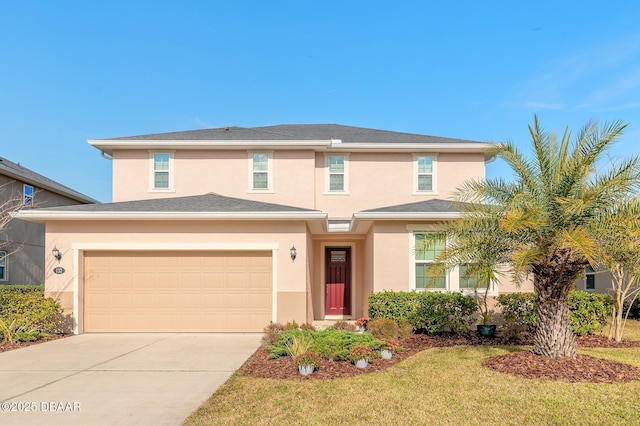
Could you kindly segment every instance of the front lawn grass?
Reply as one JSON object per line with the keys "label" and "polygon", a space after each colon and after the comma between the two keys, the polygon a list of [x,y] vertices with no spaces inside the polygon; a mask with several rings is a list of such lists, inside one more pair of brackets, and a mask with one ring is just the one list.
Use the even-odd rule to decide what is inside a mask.
{"label": "front lawn grass", "polygon": [[[426,350],[395,365],[385,371],[347,379],[291,381],[254,378],[236,374],[186,420],[185,425],[236,424],[276,424],[280,425],[323,424],[473,425],[477,424],[502,425],[544,424],[561,425],[625,425],[640,424],[638,413],[638,396],[640,392],[640,381],[615,384],[568,383],[543,380],[522,379],[484,368],[481,363],[487,358],[526,348],[518,347],[460,346]],[[640,348],[623,349],[581,349],[580,353],[627,363],[640,368]],[[635,336],[640,328],[640,321],[630,321],[625,336]]]}

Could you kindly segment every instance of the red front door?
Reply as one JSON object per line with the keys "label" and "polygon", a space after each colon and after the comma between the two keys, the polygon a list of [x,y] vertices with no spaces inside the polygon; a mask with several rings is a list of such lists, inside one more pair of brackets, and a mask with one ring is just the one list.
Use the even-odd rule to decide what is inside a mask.
{"label": "red front door", "polygon": [[325,315],[351,315],[351,247],[326,247],[325,252]]}

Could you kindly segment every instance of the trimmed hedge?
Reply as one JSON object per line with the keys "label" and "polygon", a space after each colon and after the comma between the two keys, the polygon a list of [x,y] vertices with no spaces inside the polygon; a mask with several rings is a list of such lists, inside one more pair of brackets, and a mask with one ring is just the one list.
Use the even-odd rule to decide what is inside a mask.
{"label": "trimmed hedge", "polygon": [[15,322],[15,326],[22,330],[47,333],[52,332],[58,332],[62,319],[62,310],[60,304],[51,298],[44,298],[44,286],[6,286],[0,287],[0,319],[7,324],[11,324]]}
{"label": "trimmed hedge", "polygon": [[[576,335],[591,334],[601,332],[605,326],[612,307],[612,300],[610,296],[602,294],[576,290],[572,290],[569,294],[567,303],[570,311],[570,325]],[[498,305],[502,307],[502,315],[506,323],[506,327],[512,331],[533,331],[538,321],[537,304],[537,298],[535,293],[511,293],[497,296]]]}
{"label": "trimmed hedge", "polygon": [[370,319],[383,318],[391,319],[399,323],[410,322],[416,330],[432,334],[463,334],[469,332],[469,325],[474,322],[472,317],[477,310],[477,303],[475,297],[456,293],[430,292],[398,292],[386,291],[379,293],[371,293],[368,298]]}

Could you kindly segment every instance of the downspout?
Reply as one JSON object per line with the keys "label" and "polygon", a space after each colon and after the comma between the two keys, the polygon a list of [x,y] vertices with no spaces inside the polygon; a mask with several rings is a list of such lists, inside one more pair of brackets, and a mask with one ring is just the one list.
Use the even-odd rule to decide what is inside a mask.
{"label": "downspout", "polygon": [[107,160],[112,161],[113,157],[105,152],[105,151],[100,150],[102,158],[106,159]]}

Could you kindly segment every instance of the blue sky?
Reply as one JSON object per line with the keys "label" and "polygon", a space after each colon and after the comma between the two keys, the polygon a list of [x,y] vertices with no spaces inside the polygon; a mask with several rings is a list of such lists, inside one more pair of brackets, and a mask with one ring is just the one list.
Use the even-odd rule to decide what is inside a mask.
{"label": "blue sky", "polygon": [[[639,152],[640,126],[640,4],[636,1],[598,2],[554,2],[474,1],[450,2],[416,1],[176,1],[56,1],[0,2],[0,155],[104,202],[111,200],[111,164],[85,142],[90,139],[226,126],[258,126],[291,123],[332,123],[492,142],[511,140],[525,147],[529,144],[527,127],[537,112],[545,129],[562,132],[566,126],[576,131],[590,119],[602,121],[621,119],[631,124],[613,152],[616,156]],[[488,176],[508,176],[508,170],[499,161],[488,164]]]}

